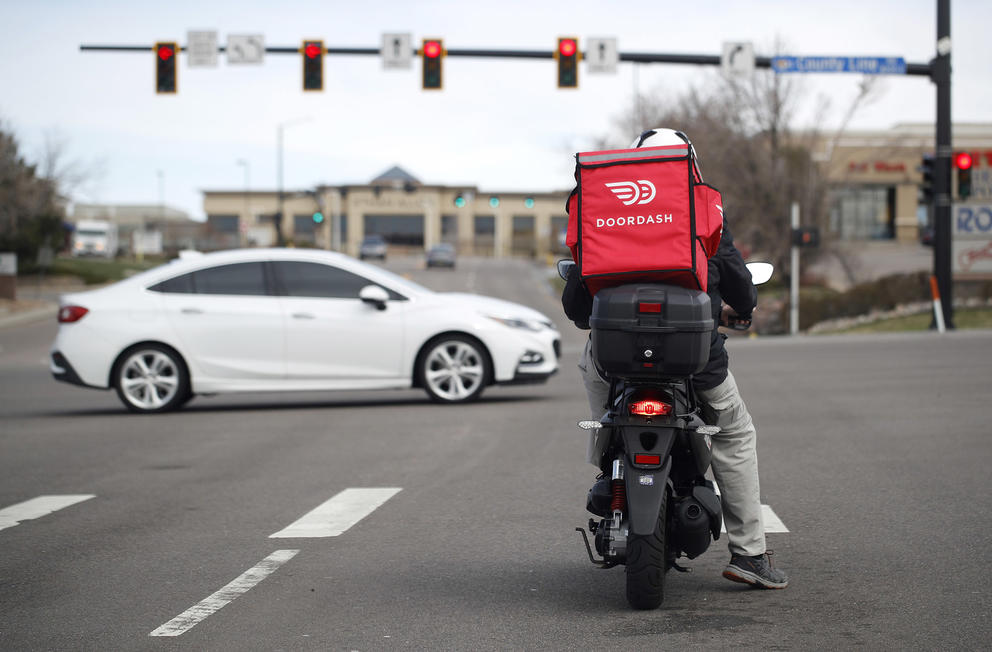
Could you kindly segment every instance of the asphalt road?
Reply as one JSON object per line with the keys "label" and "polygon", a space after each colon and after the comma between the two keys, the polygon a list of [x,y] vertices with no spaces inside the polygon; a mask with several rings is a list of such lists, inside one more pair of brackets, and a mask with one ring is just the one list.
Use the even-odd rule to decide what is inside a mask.
{"label": "asphalt road", "polygon": [[[387,264],[436,289],[475,291],[529,304],[553,318],[564,331],[562,371],[545,385],[489,389],[477,405],[434,407],[421,391],[197,397],[182,412],[148,417],[127,414],[112,393],[81,389],[52,381],[45,360],[56,324],[40,323],[0,329],[0,650],[421,650],[762,648],[986,649],[992,637],[992,598],[987,587],[991,525],[989,395],[992,372],[992,332],[843,337],[734,339],[731,345],[732,367],[758,427],[763,500],[789,530],[767,535],[776,560],[792,577],[787,591],[754,591],[719,577],[728,556],[721,540],[691,565],[693,574],[669,573],[665,605],[657,612],[633,612],[625,605],[623,569],[599,570],[589,564],[575,528],[587,520],[583,502],[595,470],[584,463],[585,437],[574,425],[587,408],[575,365],[585,336],[566,323],[539,267],[520,261],[464,260],[456,270],[420,270],[415,260]],[[382,503],[336,536],[317,538],[271,537],[346,489],[390,488]],[[28,505],[54,507],[40,496],[76,496],[75,503],[29,520],[9,516]]]}

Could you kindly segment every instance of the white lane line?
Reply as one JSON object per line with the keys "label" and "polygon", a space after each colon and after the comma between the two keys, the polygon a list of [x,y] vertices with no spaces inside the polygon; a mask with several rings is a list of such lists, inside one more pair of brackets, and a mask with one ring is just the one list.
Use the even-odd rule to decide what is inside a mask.
{"label": "white lane line", "polygon": [[151,632],[149,636],[161,637],[181,635],[252,588],[297,554],[300,550],[277,550],[253,567],[215,593]]}
{"label": "white lane line", "polygon": [[[762,511],[762,518],[764,526],[764,531],[766,534],[771,533],[788,533],[789,531],[782,521],[775,513],[769,505],[761,505]],[[725,523],[721,527],[721,532],[726,533]]]}
{"label": "white lane line", "polygon": [[268,538],[314,538],[338,536],[367,516],[401,490],[401,488],[349,488],[334,496],[282,530],[273,534]]}
{"label": "white lane line", "polygon": [[79,495],[43,495],[8,507],[0,510],[0,530],[18,525],[20,522],[39,518],[59,510],[95,497],[95,495],[87,494]]}

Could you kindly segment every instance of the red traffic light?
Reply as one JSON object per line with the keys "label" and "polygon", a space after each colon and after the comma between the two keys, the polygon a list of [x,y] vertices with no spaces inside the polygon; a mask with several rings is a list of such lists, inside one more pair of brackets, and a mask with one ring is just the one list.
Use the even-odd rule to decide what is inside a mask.
{"label": "red traffic light", "polygon": [[961,170],[967,170],[971,168],[973,163],[971,155],[965,152],[956,154],[954,161],[956,167]]}
{"label": "red traffic light", "polygon": [[310,43],[305,46],[304,52],[307,58],[313,59],[321,55],[321,47],[314,43]]}
{"label": "red traffic light", "polygon": [[559,52],[562,56],[569,57],[573,56],[577,50],[577,44],[575,40],[571,39],[561,39],[559,43]]}
{"label": "red traffic light", "polygon": [[426,41],[423,45],[423,53],[426,58],[438,58],[441,54],[442,48],[440,42],[436,41]]}
{"label": "red traffic light", "polygon": [[159,46],[157,51],[158,55],[161,60],[166,61],[170,59],[174,56],[174,50],[171,46],[163,45]]}

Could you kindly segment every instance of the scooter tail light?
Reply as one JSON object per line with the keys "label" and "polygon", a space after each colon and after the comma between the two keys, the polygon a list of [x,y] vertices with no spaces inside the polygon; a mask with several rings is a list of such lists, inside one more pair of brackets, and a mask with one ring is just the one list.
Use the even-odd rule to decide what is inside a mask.
{"label": "scooter tail light", "polygon": [[662,401],[654,399],[643,399],[630,404],[629,409],[630,413],[635,415],[648,417],[653,416],[661,416],[670,414],[672,411],[672,406]]}
{"label": "scooter tail light", "polygon": [[82,318],[89,312],[87,308],[76,305],[68,305],[60,307],[57,318],[59,323],[71,323],[79,321]]}
{"label": "scooter tail light", "polygon": [[661,464],[661,460],[660,455],[635,454],[633,463],[640,465],[652,465],[657,466]]}

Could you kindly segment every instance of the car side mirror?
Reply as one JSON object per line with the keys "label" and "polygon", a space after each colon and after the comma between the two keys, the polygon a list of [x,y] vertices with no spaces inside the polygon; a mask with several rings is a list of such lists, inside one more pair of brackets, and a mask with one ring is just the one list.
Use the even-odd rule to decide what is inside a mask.
{"label": "car side mirror", "polygon": [[568,275],[573,267],[577,264],[574,261],[566,259],[562,259],[557,262],[557,268],[558,274],[563,280],[567,280]]}
{"label": "car side mirror", "polygon": [[377,285],[367,285],[360,290],[359,295],[360,300],[367,304],[371,305],[381,311],[386,309],[389,298],[388,291]]}

